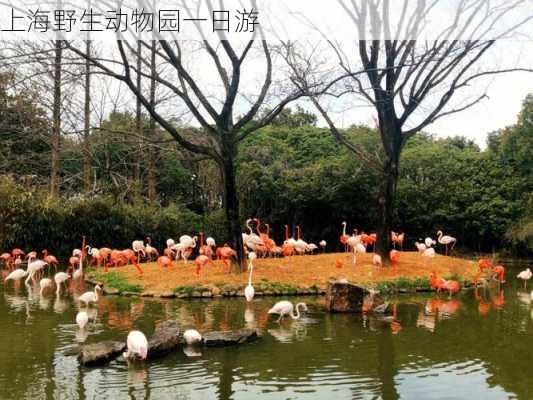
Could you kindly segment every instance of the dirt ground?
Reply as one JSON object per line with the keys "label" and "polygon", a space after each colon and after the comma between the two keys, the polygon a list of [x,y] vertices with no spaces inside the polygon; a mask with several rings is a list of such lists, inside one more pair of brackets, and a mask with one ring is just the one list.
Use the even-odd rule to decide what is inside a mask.
{"label": "dirt ground", "polygon": [[[380,281],[388,281],[403,277],[409,278],[428,277],[431,271],[435,271],[441,278],[455,274],[460,275],[468,279],[477,271],[477,262],[439,255],[429,261],[416,252],[402,252],[397,267],[377,267],[372,264],[372,254],[358,254],[356,266],[353,265],[353,255],[346,253],[333,253],[272,259],[257,259],[254,263],[253,282],[270,281],[302,287],[316,285],[324,288],[330,279],[346,279],[352,282],[370,285]],[[214,261],[212,265],[206,265],[197,277],[194,259],[185,264],[183,261],[174,262],[170,268],[161,268],[155,263],[145,263],[141,264],[145,274],[140,275],[132,265],[111,270],[119,271],[125,275],[130,283],[142,285],[146,290],[159,291],[168,291],[180,286],[213,285],[217,286],[223,283],[227,285],[246,285],[248,278],[248,272],[237,274],[228,272],[228,268],[220,261]]]}

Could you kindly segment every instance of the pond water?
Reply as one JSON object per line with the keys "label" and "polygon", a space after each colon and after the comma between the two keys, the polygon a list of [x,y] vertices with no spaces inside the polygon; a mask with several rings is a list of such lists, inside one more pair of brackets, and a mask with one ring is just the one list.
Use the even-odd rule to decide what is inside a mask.
{"label": "pond water", "polygon": [[[70,294],[56,298],[54,293],[43,296],[26,288],[0,285],[0,399],[331,399],[399,399],[443,399],[466,398],[478,399],[533,398],[533,380],[530,373],[533,360],[533,314],[529,295],[516,280],[516,269],[507,272],[508,282],[501,291],[496,287],[489,290],[466,291],[450,300],[445,296],[402,296],[392,299],[397,309],[397,321],[349,315],[332,315],[324,311],[322,298],[292,298],[291,301],[306,301],[310,311],[299,321],[286,320],[279,324],[265,312],[280,298],[259,298],[248,306],[243,298],[208,301],[105,297],[98,304],[95,323],[91,323],[87,338],[79,333],[74,321],[77,308]],[[249,327],[260,329],[263,336],[259,341],[239,347],[203,350],[203,354],[191,358],[180,352],[152,362],[129,365],[119,359],[103,367],[91,368],[81,367],[75,357],[65,351],[78,341],[89,343],[105,339],[124,339],[130,329],[141,329],[149,336],[157,322],[176,318],[184,328],[193,327],[202,332]]]}

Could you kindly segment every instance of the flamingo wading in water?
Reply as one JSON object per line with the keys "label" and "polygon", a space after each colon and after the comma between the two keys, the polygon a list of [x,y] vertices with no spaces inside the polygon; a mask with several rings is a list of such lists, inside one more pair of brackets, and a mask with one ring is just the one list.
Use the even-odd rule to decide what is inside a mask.
{"label": "flamingo wading in water", "polygon": [[[301,317],[300,311],[300,307],[305,311],[309,311],[305,303],[299,303],[295,306],[289,301],[284,300],[276,303],[268,312],[268,314],[274,314],[279,315],[277,322],[280,322],[285,315],[289,315],[292,319],[296,320]],[[293,312],[296,308],[296,313]]]}

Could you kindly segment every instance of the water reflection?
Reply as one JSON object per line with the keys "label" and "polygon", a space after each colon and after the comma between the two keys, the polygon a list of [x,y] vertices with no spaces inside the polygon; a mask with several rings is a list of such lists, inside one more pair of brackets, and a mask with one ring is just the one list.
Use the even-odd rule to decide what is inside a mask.
{"label": "water reflection", "polygon": [[[325,313],[321,300],[304,299],[311,311],[298,321],[287,319],[278,324],[266,312],[279,298],[259,298],[248,304],[242,298],[216,301],[162,301],[157,299],[105,297],[94,307],[88,307],[90,321],[85,331],[80,331],[74,321],[78,306],[72,292],[58,296],[47,292],[43,297],[33,289],[27,290],[24,286],[0,288],[0,353],[5,361],[0,367],[0,399],[46,398],[93,399],[170,398],[216,398],[220,399],[265,398],[387,398],[530,398],[533,388],[528,372],[533,353],[529,345],[533,337],[533,313],[530,296],[511,281],[501,291],[494,287],[469,291],[452,298],[429,295],[390,299],[390,314],[361,316]],[[69,350],[77,342],[92,342],[110,339],[123,340],[130,329],[141,329],[149,336],[158,323],[171,318],[178,319],[183,329],[192,328],[204,332],[247,327],[260,330],[262,337],[260,341],[241,347],[218,349],[189,348],[152,363],[127,364],[119,359],[102,368],[82,368]],[[76,293],[82,293],[84,288],[74,287]]]}

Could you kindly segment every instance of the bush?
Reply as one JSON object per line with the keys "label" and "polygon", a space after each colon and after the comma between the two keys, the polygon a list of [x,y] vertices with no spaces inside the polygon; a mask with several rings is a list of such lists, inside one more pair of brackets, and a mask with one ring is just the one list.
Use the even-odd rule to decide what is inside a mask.
{"label": "bush", "polygon": [[0,251],[18,247],[27,251],[31,249],[40,250],[46,248],[62,259],[68,258],[74,248],[81,248],[82,236],[86,236],[87,244],[97,247],[128,248],[134,239],[143,239],[150,235],[155,246],[164,247],[168,238],[176,239],[183,234],[195,235],[200,231],[225,241],[224,214],[218,211],[205,216],[201,216],[179,205],[173,204],[163,207],[139,201],[132,204],[117,204],[111,198],[103,197],[88,199],[74,199],[52,198],[46,192],[26,189],[15,183],[13,179],[0,176]]}

